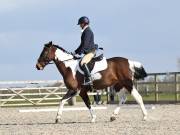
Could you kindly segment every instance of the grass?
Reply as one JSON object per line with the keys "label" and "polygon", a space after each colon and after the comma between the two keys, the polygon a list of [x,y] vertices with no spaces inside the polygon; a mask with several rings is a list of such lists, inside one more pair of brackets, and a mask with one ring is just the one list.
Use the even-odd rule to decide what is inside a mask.
{"label": "grass", "polygon": [[[158,96],[158,100],[161,101],[175,101],[175,94],[173,93],[159,93]],[[151,93],[147,95],[144,95],[142,94],[143,101],[155,101],[155,93]],[[128,93],[127,97],[128,100],[126,101],[134,101],[133,97],[129,94]]]}
{"label": "grass", "polygon": [[[159,95],[158,97],[159,101],[175,101],[175,94],[173,93],[160,93],[157,95]],[[155,101],[155,94],[153,93],[149,93],[151,94],[145,95],[141,94],[144,101]],[[127,94],[127,101],[134,101],[134,98],[129,94]],[[101,96],[101,100],[106,101],[107,101],[107,96],[103,96],[105,95]],[[81,96],[80,98],[79,95],[76,99],[77,102],[82,102]],[[115,99],[115,101],[119,101],[119,98],[116,94]],[[94,99],[94,97],[92,96],[90,96],[90,100],[93,101]]]}

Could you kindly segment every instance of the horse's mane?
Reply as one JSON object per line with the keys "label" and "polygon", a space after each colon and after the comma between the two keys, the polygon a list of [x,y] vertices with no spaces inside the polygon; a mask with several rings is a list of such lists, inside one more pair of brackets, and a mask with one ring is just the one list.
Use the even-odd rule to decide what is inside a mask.
{"label": "horse's mane", "polygon": [[55,47],[61,50],[66,53],[71,54],[63,48],[57,45],[52,45]]}

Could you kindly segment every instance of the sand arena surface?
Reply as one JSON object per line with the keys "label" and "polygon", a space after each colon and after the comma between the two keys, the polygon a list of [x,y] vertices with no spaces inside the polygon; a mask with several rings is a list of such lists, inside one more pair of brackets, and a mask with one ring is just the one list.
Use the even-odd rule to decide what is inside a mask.
{"label": "sand arena surface", "polygon": [[[116,105],[108,105],[108,110],[96,110],[97,118],[95,123],[91,123],[90,115],[88,111],[75,111],[67,112],[63,113],[63,117],[62,121],[58,124],[54,124],[56,112],[51,112],[29,113],[20,113],[19,110],[22,109],[32,109],[30,108],[0,108],[0,135],[171,135],[180,135],[180,105],[155,105],[155,109],[148,109],[149,116],[147,121],[142,121],[142,114],[139,106],[135,105],[124,105],[121,110],[115,121],[111,122],[109,120],[115,106]],[[149,108],[153,105],[145,105]],[[47,108],[53,108],[52,106]]]}

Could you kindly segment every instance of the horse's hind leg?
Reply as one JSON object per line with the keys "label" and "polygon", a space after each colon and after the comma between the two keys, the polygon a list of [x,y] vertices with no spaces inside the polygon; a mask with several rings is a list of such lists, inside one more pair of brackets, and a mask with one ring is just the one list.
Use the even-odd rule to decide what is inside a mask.
{"label": "horse's hind leg", "polygon": [[65,94],[60,103],[58,111],[56,118],[56,123],[58,123],[58,122],[61,118],[64,105],[66,102],[67,101],[71,98],[76,95],[77,91],[73,90],[67,90],[69,91]]}
{"label": "horse's hind leg", "polygon": [[129,81],[130,83],[129,84],[131,85],[127,85],[126,88],[131,94],[139,105],[140,105],[143,115],[143,119],[146,120],[147,118],[147,110],[146,110],[143,102],[142,97],[137,90],[133,84],[134,83],[130,80]]}
{"label": "horse's hind leg", "polygon": [[125,92],[124,88],[123,90],[122,87],[119,85],[115,85],[114,88],[115,91],[119,93],[116,94],[118,94],[119,100],[119,104],[118,105],[113,112],[112,116],[110,118],[111,121],[113,121],[117,118],[115,116],[119,114],[120,108],[123,103],[122,98],[124,96]]}
{"label": "horse's hind leg", "polygon": [[139,93],[135,87],[134,85],[132,90],[131,93],[131,94],[139,105],[140,105],[144,118],[143,116],[144,121],[145,120],[147,119],[147,110],[146,110],[143,102],[142,97]]}
{"label": "horse's hind leg", "polygon": [[119,113],[120,108],[123,103],[124,105],[125,100],[124,102],[125,90],[126,89],[121,89],[118,93],[119,101],[118,105],[114,111],[113,113],[114,115],[118,115]]}
{"label": "horse's hind leg", "polygon": [[91,122],[95,122],[96,118],[96,116],[93,110],[92,111],[90,100],[88,95],[86,91],[87,90],[81,90],[80,94],[79,94],[83,100],[90,112],[91,116],[92,117]]}

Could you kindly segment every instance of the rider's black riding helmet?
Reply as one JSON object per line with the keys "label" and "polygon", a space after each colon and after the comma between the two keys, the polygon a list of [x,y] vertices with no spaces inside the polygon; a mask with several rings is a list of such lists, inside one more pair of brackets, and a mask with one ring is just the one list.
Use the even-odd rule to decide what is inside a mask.
{"label": "rider's black riding helmet", "polygon": [[89,21],[88,17],[84,16],[80,18],[79,18],[77,26],[78,25],[79,25],[83,23],[87,24],[88,25],[90,21]]}

